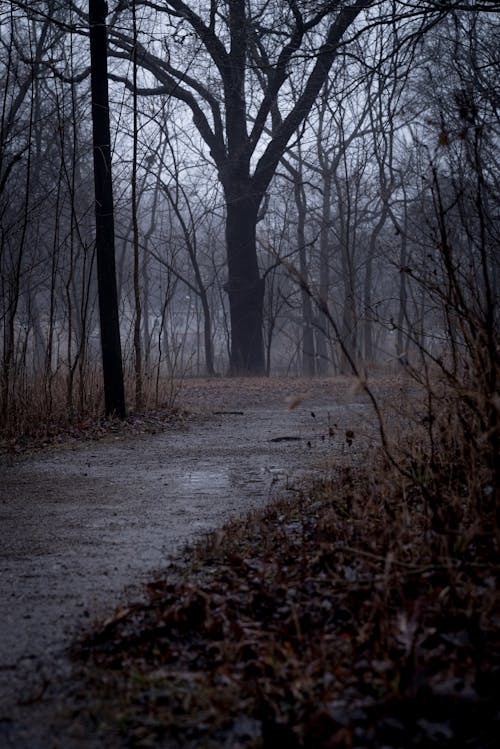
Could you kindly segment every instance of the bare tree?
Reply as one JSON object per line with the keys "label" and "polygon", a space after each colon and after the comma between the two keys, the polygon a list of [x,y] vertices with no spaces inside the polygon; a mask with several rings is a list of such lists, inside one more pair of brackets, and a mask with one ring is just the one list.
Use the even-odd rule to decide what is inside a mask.
{"label": "bare tree", "polygon": [[109,118],[106,25],[106,16],[107,6],[104,0],[89,0],[92,111],[94,154],[94,169],[96,220],[96,241],[101,338],[106,415],[125,416],[125,405],[116,280],[115,262],[113,188],[111,166],[111,144]]}
{"label": "bare tree", "polygon": [[[359,0],[349,3],[325,2],[312,4],[308,10],[303,3],[289,2],[247,4],[244,0],[220,3],[212,2],[199,14],[181,0],[171,0],[161,5],[146,0],[136,3],[163,15],[163,23],[173,25],[173,37],[181,43],[194,37],[196,41],[191,45],[192,63],[204,52],[206,56],[205,81],[174,63],[171,46],[167,55],[161,55],[155,45],[137,44],[137,62],[158,81],[158,87],[140,88],[143,94],[165,94],[179,99],[191,110],[194,123],[207,146],[216,165],[226,198],[226,236],[228,267],[227,291],[229,296],[231,316],[231,370],[234,374],[247,372],[262,373],[264,369],[262,330],[263,283],[258,267],[256,244],[256,224],[260,205],[290,138],[307,116],[328,74],[344,35],[369,3]],[[290,107],[287,83],[290,71],[301,55],[310,62],[301,93]],[[130,57],[132,42],[116,25],[110,36],[116,56]],[[272,136],[268,137],[265,126],[271,122]]]}

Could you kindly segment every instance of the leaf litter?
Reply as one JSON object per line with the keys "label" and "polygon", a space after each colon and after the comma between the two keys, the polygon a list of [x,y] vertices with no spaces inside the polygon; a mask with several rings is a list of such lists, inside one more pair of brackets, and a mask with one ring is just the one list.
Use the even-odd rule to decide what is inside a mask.
{"label": "leaf litter", "polygon": [[332,747],[496,747],[500,720],[500,608],[496,585],[499,558],[490,535],[473,536],[453,555],[442,553],[443,544],[432,538],[418,488],[384,471],[343,466],[332,478],[316,483],[292,501],[278,501],[242,520],[234,521],[188,550],[184,559],[147,586],[147,601],[123,608],[77,644],[74,655],[84,675],[88,720],[123,746],[150,746],[326,749]]}

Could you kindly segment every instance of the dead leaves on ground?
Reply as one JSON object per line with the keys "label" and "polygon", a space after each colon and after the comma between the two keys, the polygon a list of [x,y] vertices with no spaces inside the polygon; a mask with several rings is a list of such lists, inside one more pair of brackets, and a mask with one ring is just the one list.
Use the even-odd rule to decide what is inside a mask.
{"label": "dead leaves on ground", "polygon": [[402,533],[383,512],[388,500],[370,496],[371,488],[346,471],[338,482],[315,487],[310,496],[280,505],[209,537],[204,547],[191,551],[189,570],[176,569],[171,580],[156,580],[147,586],[149,602],[120,612],[84,642],[81,653],[87,661],[87,675],[99,705],[97,712],[115,727],[119,722],[129,745],[160,746],[164,736],[175,737],[182,747],[214,746],[319,749],[332,747],[493,746],[499,725],[500,664],[499,611],[495,580],[499,559],[473,543],[455,559],[433,559],[413,517]]}

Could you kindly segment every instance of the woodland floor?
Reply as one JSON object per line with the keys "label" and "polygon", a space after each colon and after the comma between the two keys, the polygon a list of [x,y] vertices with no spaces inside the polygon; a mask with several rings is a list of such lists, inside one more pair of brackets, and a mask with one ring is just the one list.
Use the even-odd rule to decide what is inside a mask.
{"label": "woodland floor", "polygon": [[[378,450],[379,430],[367,398],[348,379],[307,382],[296,380],[185,380],[178,394],[178,405],[191,411],[190,417],[155,414],[132,418],[124,424],[86,424],[44,434],[42,450],[33,436],[4,446],[0,492],[2,531],[1,690],[0,745],[13,749],[123,749],[130,746],[164,749],[297,749],[438,747],[496,748],[500,726],[500,602],[497,589],[499,560],[492,527],[478,525],[478,516],[451,528],[462,512],[459,481],[448,505],[450,491],[416,454],[405,479]],[[393,436],[404,446],[410,423],[400,413],[418,410],[416,392],[407,380],[376,380],[373,388]],[[428,504],[431,482],[438,492]]]}
{"label": "woodland floor", "polygon": [[[1,600],[0,613],[0,745],[17,749],[44,749],[75,746],[110,746],[109,735],[102,740],[99,731],[69,708],[71,692],[78,691],[66,650],[75,637],[91,627],[92,620],[112,618],[115,607],[143,596],[149,582],[162,574],[186,543],[199,539],[231,518],[243,518],[249,511],[266,507],[278,494],[293,502],[305,472],[328,472],[334,466],[357,463],[366,450],[378,442],[376,425],[365,395],[356,392],[351,380],[194,380],[180,382],[176,405],[190,414],[165,412],[132,417],[125,423],[88,422],[45,430],[0,443]],[[387,394],[388,382],[380,385]],[[116,734],[118,743],[127,743]]]}

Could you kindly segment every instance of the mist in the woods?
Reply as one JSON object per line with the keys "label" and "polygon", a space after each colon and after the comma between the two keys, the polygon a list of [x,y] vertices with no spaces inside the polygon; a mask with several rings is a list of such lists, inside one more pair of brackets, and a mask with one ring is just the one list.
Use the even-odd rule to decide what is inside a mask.
{"label": "mist in the woods", "polygon": [[[449,10],[440,3],[290,2],[118,2],[89,4],[106,19],[117,305],[126,387],[139,405],[164,402],[169,378],[216,374],[327,375],[381,367],[395,370],[429,355],[433,360],[451,356],[464,337],[454,295],[483,312],[482,299],[492,305],[498,290],[497,232],[498,160],[497,18],[477,8]],[[89,29],[85,2],[1,2],[0,266],[1,280],[1,414],[5,421],[26,403],[36,414],[62,408],[71,414],[102,407],[101,358],[97,277]]]}
{"label": "mist in the woods", "polygon": [[344,749],[428,747],[482,749],[498,746],[500,666],[498,572],[500,564],[499,107],[499,0],[0,0],[0,745],[9,748],[121,749],[128,747]]}

